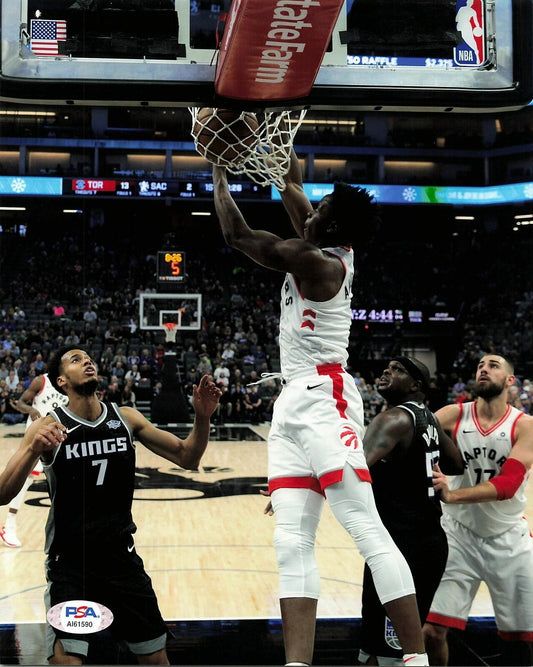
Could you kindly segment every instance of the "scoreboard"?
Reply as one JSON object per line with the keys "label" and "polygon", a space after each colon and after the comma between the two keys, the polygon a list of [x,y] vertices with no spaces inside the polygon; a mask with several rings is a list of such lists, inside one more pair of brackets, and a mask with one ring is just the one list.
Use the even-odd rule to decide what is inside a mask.
{"label": "scoreboard", "polygon": [[[213,182],[167,180],[157,178],[129,179],[74,178],[70,179],[63,178],[63,195],[122,197],[158,198],[166,196],[179,199],[212,198],[213,194]],[[252,182],[245,181],[230,183],[230,190],[233,196],[247,198],[270,199],[270,188],[258,185]]]}
{"label": "scoreboard", "polygon": [[442,308],[424,308],[424,310],[415,309],[393,308],[356,308],[352,309],[352,321],[366,324],[375,323],[389,324],[402,323],[407,324],[430,323],[449,323],[454,324],[457,320],[457,315],[444,305]]}

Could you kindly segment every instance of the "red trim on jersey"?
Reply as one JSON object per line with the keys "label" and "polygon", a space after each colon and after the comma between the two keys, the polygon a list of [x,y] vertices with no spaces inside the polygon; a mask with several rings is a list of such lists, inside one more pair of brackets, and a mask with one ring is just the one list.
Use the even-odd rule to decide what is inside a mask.
{"label": "red trim on jersey", "polygon": [[472,417],[475,425],[479,432],[484,436],[489,435],[501,425],[509,415],[511,411],[511,405],[508,404],[505,414],[501,417],[499,421],[488,429],[489,430],[484,430],[479,421],[477,414],[476,402],[472,402]]}
{"label": "red trim on jersey", "polygon": [[40,395],[44,390],[46,385],[46,381],[47,379],[44,374],[41,377],[43,378],[43,382],[41,387],[39,391],[38,391],[36,395]]}
{"label": "red trim on jersey", "polygon": [[513,447],[516,441],[516,435],[515,430],[516,432],[516,426],[519,419],[524,416],[525,413],[521,412],[516,418],[512,424],[510,436],[511,436],[511,444]]}
{"label": "red trim on jersey", "polygon": [[[347,268],[345,263],[342,257],[336,253],[330,250],[325,250],[324,253],[336,258],[340,261],[343,267],[345,276],[346,276],[347,272]],[[343,249],[347,251],[348,251],[352,248],[348,248],[344,247]]]}
{"label": "red trim on jersey", "polygon": [[[337,483],[341,482],[343,478],[343,469],[327,472],[319,478],[320,485],[323,490],[330,486]],[[366,482],[372,483],[371,475],[369,469],[360,469],[354,468],[354,471],[358,477],[361,481]]]}
{"label": "red trim on jersey", "polygon": [[269,494],[278,489],[285,488],[305,488],[314,491],[319,494],[324,495],[318,479],[312,476],[307,476],[305,477],[281,477],[269,480],[268,486]]}
{"label": "red trim on jersey", "polygon": [[[329,486],[341,482],[343,478],[343,469],[331,471],[321,476],[319,480],[321,488],[325,489]],[[372,483],[371,475],[369,469],[360,469],[354,468],[354,471],[358,477],[361,481],[366,482]]]}
{"label": "red trim on jersey", "polygon": [[326,489],[327,487],[337,483],[341,482],[343,477],[343,469],[331,471],[322,475],[319,479],[320,485],[322,489]]}
{"label": "red trim on jersey", "polygon": [[430,612],[427,617],[426,622],[432,623],[446,627],[455,628],[462,630],[466,629],[466,621],[461,619],[450,617],[436,613]]}
{"label": "red trim on jersey", "polygon": [[[341,256],[330,250],[328,250],[323,252],[339,260],[343,266],[344,274],[345,278],[347,274],[347,268],[346,264],[344,260]],[[303,301],[306,298],[301,291],[299,281],[296,275],[291,273],[289,274],[292,278],[295,286],[300,297]],[[340,246],[347,252],[351,251],[352,247],[350,246]]]}
{"label": "red trim on jersey", "polygon": [[300,289],[300,285],[296,275],[292,274],[289,274],[293,280],[295,286],[299,296],[303,301],[305,298],[303,294]]}
{"label": "red trim on jersey", "polygon": [[37,477],[40,475],[40,471],[38,470],[32,470],[32,472],[30,474]]}
{"label": "red trim on jersey", "polygon": [[344,371],[340,364],[323,364],[321,365],[317,365],[316,370],[319,375],[325,375],[331,378],[333,385],[333,396],[336,401],[336,406],[340,416],[344,419],[348,419],[345,412],[348,405],[347,400],[343,397],[344,379],[343,381]]}
{"label": "red trim on jersey", "polygon": [[464,410],[463,409],[463,403],[460,403],[459,406],[460,410],[459,413],[453,433],[453,440],[457,445],[457,434],[461,420],[462,419]]}
{"label": "red trim on jersey", "polygon": [[497,633],[503,640],[508,641],[516,641],[533,642],[533,632],[525,631],[510,632],[506,632],[498,630]]}

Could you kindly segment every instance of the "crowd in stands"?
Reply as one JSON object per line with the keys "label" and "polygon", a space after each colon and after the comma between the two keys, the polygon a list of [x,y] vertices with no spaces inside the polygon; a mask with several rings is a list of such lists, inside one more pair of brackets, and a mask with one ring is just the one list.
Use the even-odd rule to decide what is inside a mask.
{"label": "crowd in stands", "polygon": [[[104,244],[108,231],[89,227],[80,234],[59,234],[50,238],[29,234],[26,239],[4,237],[1,249],[0,324],[0,363],[1,423],[15,423],[26,419],[11,406],[35,376],[46,371],[49,356],[61,345],[74,343],[88,348],[98,365],[101,398],[125,405],[149,404],[164,389],[161,372],[165,361],[165,332],[147,331],[138,326],[139,292],[156,290],[155,249],[124,236],[119,243]],[[456,334],[448,340],[452,362],[435,373],[429,402],[433,410],[448,402],[470,400],[476,363],[482,352],[503,352],[516,364],[518,379],[509,399],[524,412],[531,412],[533,399],[533,340],[533,286],[526,271],[518,283],[510,279],[506,268],[510,257],[516,266],[527,267],[532,244],[501,238],[468,240],[463,246],[408,239],[390,237],[386,253],[383,239],[361,256],[354,298],[365,300],[369,307],[392,292],[398,301],[420,305],[448,300],[459,314]],[[260,423],[270,421],[273,406],[281,387],[276,376],[254,386],[263,373],[279,373],[278,328],[278,304],[281,276],[264,270],[223,246],[217,239],[199,253],[189,252],[187,292],[203,294],[201,330],[177,332],[176,344],[179,378],[185,397],[191,398],[192,387],[205,372],[211,374],[224,393],[214,419],[216,423]],[[363,397],[367,422],[385,406],[375,387],[382,359],[394,351],[393,338],[382,342],[381,354],[354,333],[350,350],[350,368]],[[496,239],[499,255],[487,254]],[[474,266],[478,274],[471,279]]]}

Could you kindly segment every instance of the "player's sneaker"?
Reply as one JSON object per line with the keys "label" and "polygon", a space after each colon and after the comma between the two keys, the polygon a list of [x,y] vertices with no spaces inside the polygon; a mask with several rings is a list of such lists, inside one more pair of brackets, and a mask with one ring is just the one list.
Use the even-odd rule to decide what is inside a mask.
{"label": "player's sneaker", "polygon": [[14,529],[10,529],[3,526],[0,530],[0,538],[4,544],[8,547],[13,548],[21,547],[21,542],[17,537],[16,533]]}

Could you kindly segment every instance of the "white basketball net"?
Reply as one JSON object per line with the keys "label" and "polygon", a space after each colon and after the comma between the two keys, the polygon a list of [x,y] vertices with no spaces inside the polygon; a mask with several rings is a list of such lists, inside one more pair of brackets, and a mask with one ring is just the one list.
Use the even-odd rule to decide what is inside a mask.
{"label": "white basketball net", "polygon": [[164,323],[163,325],[165,332],[165,338],[166,342],[176,342],[176,335],[179,327],[177,323],[171,322],[169,323]]}
{"label": "white basketball net", "polygon": [[[222,155],[216,158],[211,151],[208,156],[209,147],[198,143],[193,135],[194,142],[197,152],[210,162],[227,168],[229,172],[236,175],[244,174],[259,185],[267,185],[274,184],[281,192],[286,187],[283,178],[290,168],[290,159],[294,138],[305,117],[307,109],[299,110],[263,111],[256,113],[259,128],[253,133],[258,136],[250,148],[238,155],[237,160],[229,160]],[[197,121],[201,126],[202,122],[198,118],[199,107],[189,108],[192,118],[192,128]],[[226,124],[219,115],[219,120],[223,126],[219,131],[214,133],[213,142],[218,132],[224,131],[226,137],[232,123]],[[242,138],[235,137],[235,144],[242,144]],[[239,116],[245,120],[245,111]]]}

